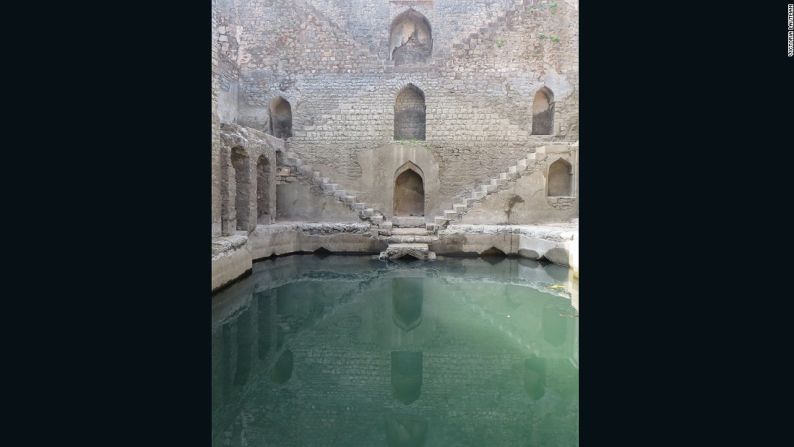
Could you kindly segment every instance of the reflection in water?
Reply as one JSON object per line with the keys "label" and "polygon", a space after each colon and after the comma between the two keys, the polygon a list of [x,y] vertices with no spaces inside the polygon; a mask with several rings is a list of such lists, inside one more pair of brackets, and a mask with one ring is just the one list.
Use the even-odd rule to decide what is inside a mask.
{"label": "reflection in water", "polygon": [[508,258],[493,266],[483,259],[440,260],[434,263],[387,264],[360,257],[303,255],[256,264],[253,274],[213,298],[213,446],[378,446],[512,446],[576,447],[578,443],[578,321],[562,287],[548,287],[556,282],[547,265]]}
{"label": "reflection in water", "polygon": [[386,433],[387,443],[389,447],[421,447],[425,445],[427,433],[428,425],[425,420],[417,416],[405,415],[388,415],[386,418]]}
{"label": "reflection in water", "polygon": [[293,354],[290,349],[286,349],[281,355],[274,365],[272,372],[272,382],[279,384],[284,384],[291,378],[293,370]]}
{"label": "reflection in water", "polygon": [[253,338],[253,333],[251,313],[248,309],[239,316],[237,323],[237,365],[234,378],[234,385],[240,387],[244,386],[247,382],[251,370]]}
{"label": "reflection in water", "polygon": [[264,360],[269,352],[272,341],[272,332],[270,328],[273,326],[273,320],[276,314],[271,311],[271,301],[269,291],[258,294],[255,298],[257,305],[258,320],[257,325],[259,337],[257,347],[257,359]]}
{"label": "reflection in water", "polygon": [[535,356],[525,359],[523,375],[524,388],[531,399],[537,400],[544,396],[546,384],[546,360]]}
{"label": "reflection in water", "polygon": [[568,322],[570,318],[565,316],[564,311],[571,315],[571,312],[565,310],[560,304],[549,302],[543,306],[542,316],[543,336],[546,341],[553,346],[559,347],[566,341]]}
{"label": "reflection in water", "polygon": [[228,404],[232,400],[231,391],[233,368],[232,360],[234,351],[233,350],[232,340],[233,324],[231,323],[227,323],[222,326],[221,333],[221,348],[220,383],[222,394],[222,399],[224,404]]}
{"label": "reflection in water", "polygon": [[417,400],[421,393],[423,365],[423,352],[391,351],[391,380],[394,397],[405,404],[410,404]]}
{"label": "reflection in water", "polygon": [[415,328],[421,323],[422,315],[424,278],[394,278],[392,281],[392,295],[393,317],[395,324],[405,331],[409,331]]}

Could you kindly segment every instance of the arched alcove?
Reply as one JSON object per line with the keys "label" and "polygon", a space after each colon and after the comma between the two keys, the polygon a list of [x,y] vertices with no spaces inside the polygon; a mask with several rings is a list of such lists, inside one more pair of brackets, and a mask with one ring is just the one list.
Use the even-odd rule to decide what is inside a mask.
{"label": "arched alcove", "polygon": [[256,170],[257,176],[257,224],[267,224],[271,223],[269,211],[271,178],[270,171],[270,162],[263,154],[258,158]]}
{"label": "arched alcove", "polygon": [[544,87],[536,92],[533,102],[532,111],[532,135],[551,135],[553,132],[554,105],[553,94],[550,89]]}
{"label": "arched alcove", "polygon": [[572,196],[573,186],[572,165],[563,159],[559,159],[550,165],[548,173],[548,179],[547,196],[551,197],[558,196]]}
{"label": "arched alcove", "polygon": [[234,147],[231,153],[231,159],[235,180],[235,205],[237,228],[239,230],[249,230],[250,206],[249,194],[250,188],[249,158],[243,149],[239,147]]}
{"label": "arched alcove", "polygon": [[409,84],[400,91],[395,100],[394,113],[394,140],[425,140],[426,120],[425,94],[419,88],[412,84]]}
{"label": "arched alcove", "polygon": [[412,167],[407,167],[399,170],[395,179],[394,196],[394,216],[424,216],[424,203],[425,199],[424,192],[424,182],[422,176]]}
{"label": "arched alcove", "polygon": [[231,218],[231,206],[229,178],[229,171],[230,155],[228,147],[221,147],[220,160],[220,182],[221,204],[222,228],[223,235],[227,235],[232,232],[227,223]]}
{"label": "arched alcove", "polygon": [[389,41],[390,45],[390,58],[394,61],[395,65],[399,65],[417,63],[424,63],[429,59],[432,53],[432,30],[429,22],[425,16],[413,9],[409,9],[399,15],[394,19],[390,28],[390,37]]}
{"label": "arched alcove", "polygon": [[277,97],[270,102],[270,113],[271,133],[274,137],[285,139],[292,136],[292,115],[290,103],[285,99],[281,97]]}

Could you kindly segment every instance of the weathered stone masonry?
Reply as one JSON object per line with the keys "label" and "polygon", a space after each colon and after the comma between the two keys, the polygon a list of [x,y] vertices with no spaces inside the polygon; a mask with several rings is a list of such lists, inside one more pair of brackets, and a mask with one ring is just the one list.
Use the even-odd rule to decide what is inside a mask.
{"label": "weathered stone masonry", "polygon": [[[423,214],[428,223],[476,197],[481,187],[518,165],[539,147],[569,147],[578,141],[578,1],[538,0],[212,0],[212,233],[214,237],[254,230],[255,226],[280,221],[315,220],[359,222],[359,215],[375,216],[375,223],[392,220],[398,205],[397,177],[409,162],[421,174],[422,188],[410,187],[425,203],[408,206],[408,214]],[[553,158],[537,161],[532,174],[494,186],[511,191],[474,200],[465,221],[494,209],[509,209],[508,218],[489,218],[495,223],[536,224],[566,220],[578,214],[578,144],[575,151],[560,154],[570,162],[568,177],[558,175],[559,165],[550,170]]]}

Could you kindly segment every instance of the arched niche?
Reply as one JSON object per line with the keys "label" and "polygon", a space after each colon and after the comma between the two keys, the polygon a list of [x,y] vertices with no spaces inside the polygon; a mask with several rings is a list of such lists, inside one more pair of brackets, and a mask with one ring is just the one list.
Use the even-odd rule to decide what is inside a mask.
{"label": "arched niche", "polygon": [[290,103],[284,98],[279,96],[273,99],[270,104],[270,116],[271,134],[277,138],[286,139],[292,136],[292,113]]}
{"label": "arched niche", "polygon": [[425,96],[422,90],[411,83],[402,88],[395,99],[394,114],[394,140],[425,140],[426,126],[426,115]]}
{"label": "arched niche", "polygon": [[552,91],[545,86],[536,92],[533,102],[532,111],[532,135],[549,135],[553,134],[554,104],[554,99]]}
{"label": "arched niche", "polygon": [[271,167],[270,162],[266,156],[262,155],[258,158],[256,167],[257,183],[257,224],[271,224],[271,218],[269,210],[270,200],[270,187],[272,182],[271,175]]}
{"label": "arched niche", "polygon": [[425,16],[413,9],[409,9],[396,17],[393,21],[390,28],[389,50],[390,58],[396,66],[405,64],[422,63],[428,61],[432,53],[432,29],[429,22]]}
{"label": "arched niche", "polygon": [[425,201],[424,186],[424,181],[421,169],[412,163],[408,162],[396,171],[395,175],[394,200],[394,216],[424,216]]}
{"label": "arched niche", "polygon": [[237,230],[249,230],[250,206],[250,201],[249,197],[250,187],[249,158],[245,151],[240,147],[234,147],[231,152],[231,161],[234,173],[235,195],[235,208],[236,214]]}
{"label": "arched niche", "polygon": [[562,196],[573,196],[573,178],[572,165],[567,161],[563,159],[558,159],[549,166],[547,192],[547,196],[551,197]]}

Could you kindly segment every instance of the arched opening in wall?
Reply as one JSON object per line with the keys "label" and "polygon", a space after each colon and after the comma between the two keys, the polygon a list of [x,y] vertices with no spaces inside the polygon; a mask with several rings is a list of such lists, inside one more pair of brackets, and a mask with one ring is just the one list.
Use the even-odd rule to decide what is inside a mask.
{"label": "arched opening in wall", "polygon": [[425,16],[413,9],[409,9],[395,18],[390,28],[390,56],[396,65],[426,62],[430,57],[432,53],[432,30],[429,22]]}
{"label": "arched opening in wall", "polygon": [[424,192],[423,179],[418,173],[411,169],[407,169],[396,177],[394,193],[394,216],[424,216]]}
{"label": "arched opening in wall", "polygon": [[425,96],[421,90],[412,84],[409,84],[400,91],[395,100],[394,117],[394,140],[425,140],[426,117]]}
{"label": "arched opening in wall", "polygon": [[250,207],[249,194],[250,189],[249,168],[249,161],[248,157],[243,149],[239,147],[234,147],[231,153],[231,159],[235,180],[235,208],[236,214],[237,230],[249,230]]}
{"label": "arched opening in wall", "polygon": [[257,173],[257,224],[270,224],[271,220],[269,212],[270,196],[270,186],[271,182],[270,177],[270,162],[263,154],[258,158],[256,171]]}
{"label": "arched opening in wall", "polygon": [[227,147],[223,146],[220,151],[220,181],[221,203],[221,209],[222,231],[224,235],[228,235],[232,231],[227,227],[227,223],[230,218],[231,204],[230,206],[229,177],[229,151]]}
{"label": "arched opening in wall", "polygon": [[278,138],[285,139],[292,136],[292,115],[290,103],[285,99],[281,97],[277,97],[271,101],[270,108],[270,112],[271,134]]}
{"label": "arched opening in wall", "polygon": [[551,135],[553,131],[554,105],[553,94],[550,89],[543,87],[535,94],[532,111],[533,115],[532,120],[532,135]]}
{"label": "arched opening in wall", "polygon": [[547,196],[551,197],[558,196],[572,196],[572,185],[573,181],[572,168],[571,164],[562,159],[559,159],[550,165],[548,173],[548,177]]}

